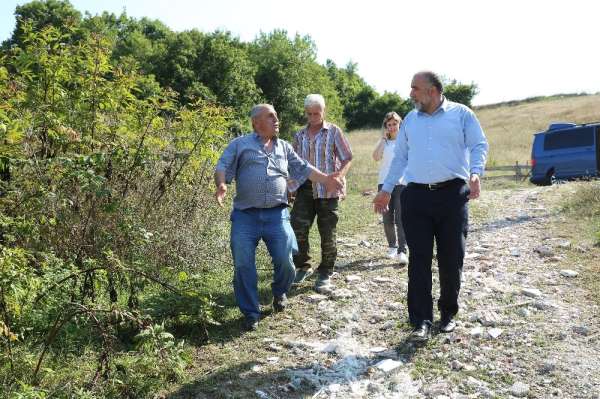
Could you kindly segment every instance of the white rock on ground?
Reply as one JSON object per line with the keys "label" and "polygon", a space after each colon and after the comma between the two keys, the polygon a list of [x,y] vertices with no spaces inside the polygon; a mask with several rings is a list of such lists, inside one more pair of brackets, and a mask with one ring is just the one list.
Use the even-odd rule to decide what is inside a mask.
{"label": "white rock on ground", "polygon": [[488,330],[488,332],[489,336],[495,339],[499,337],[502,334],[503,330],[499,328],[492,328]]}
{"label": "white rock on ground", "polygon": [[473,337],[481,337],[483,333],[483,328],[478,326],[470,330],[470,335]]}
{"label": "white rock on ground", "polygon": [[576,277],[580,274],[577,271],[569,269],[564,269],[560,271],[561,276],[568,277]]}
{"label": "white rock on ground", "polygon": [[376,364],[375,367],[385,372],[388,372],[397,368],[401,366],[402,364],[403,363],[392,359],[384,359]]}
{"label": "white rock on ground", "polygon": [[336,289],[331,292],[331,296],[335,299],[345,299],[350,298],[354,296],[354,293],[347,289],[344,288],[340,289]]}
{"label": "white rock on ground", "polygon": [[382,352],[387,350],[387,347],[381,346],[377,346],[369,348],[369,351],[373,353],[377,353]]}
{"label": "white rock on ground", "polygon": [[521,291],[522,294],[529,297],[536,298],[540,297],[542,296],[542,292],[540,290],[533,288],[522,288]]}
{"label": "white rock on ground", "polygon": [[328,299],[328,296],[321,294],[314,294],[310,295],[306,298],[308,302],[317,303]]}
{"label": "white rock on ground", "polygon": [[387,283],[392,282],[394,281],[390,278],[378,276],[378,277],[373,278],[373,282],[378,283]]}
{"label": "white rock on ground", "polygon": [[543,245],[536,247],[533,252],[537,252],[541,257],[550,257],[554,256],[554,252],[551,247],[544,245]]}
{"label": "white rock on ground", "polygon": [[528,395],[529,391],[529,385],[519,381],[516,381],[510,388],[510,392],[513,396],[520,397],[525,397]]}

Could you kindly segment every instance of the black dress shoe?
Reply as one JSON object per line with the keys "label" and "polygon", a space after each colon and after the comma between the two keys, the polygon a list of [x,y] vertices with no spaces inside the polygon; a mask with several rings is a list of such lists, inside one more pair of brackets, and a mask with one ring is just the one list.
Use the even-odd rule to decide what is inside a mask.
{"label": "black dress shoe", "polygon": [[410,339],[413,341],[418,342],[426,342],[430,337],[430,323],[426,321],[425,321],[415,328],[414,329],[410,335]]}
{"label": "black dress shoe", "polygon": [[456,326],[456,323],[453,318],[450,317],[448,318],[445,317],[441,319],[439,328],[441,333],[448,333],[453,332]]}
{"label": "black dress shoe", "polygon": [[284,294],[280,296],[275,296],[273,300],[273,308],[274,312],[283,312],[287,306],[288,302],[286,294]]}
{"label": "black dress shoe", "polygon": [[258,327],[259,320],[257,318],[251,317],[245,317],[243,324],[243,329],[246,331],[256,331]]}

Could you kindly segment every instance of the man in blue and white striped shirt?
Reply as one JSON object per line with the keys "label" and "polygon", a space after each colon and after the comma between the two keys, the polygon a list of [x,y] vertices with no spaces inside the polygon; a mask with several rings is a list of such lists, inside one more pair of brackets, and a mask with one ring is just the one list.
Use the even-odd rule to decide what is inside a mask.
{"label": "man in blue and white striped shirt", "polygon": [[409,266],[408,303],[409,319],[414,328],[413,339],[423,341],[429,338],[433,317],[431,274],[434,238],[436,242],[440,282],[440,295],[438,306],[441,315],[439,328],[443,332],[451,332],[455,326],[454,318],[458,310],[458,299],[468,226],[468,200],[478,198],[480,191],[480,177],[483,173],[488,149],[488,144],[483,131],[474,113],[467,106],[449,101],[443,95],[443,87],[440,79],[434,72],[424,71],[413,76],[410,95],[416,109],[408,114],[402,124],[396,140],[395,154],[383,187],[374,200],[375,211],[385,212],[395,183],[403,176],[408,185],[401,195],[401,214],[409,251]]}
{"label": "man in blue and white striped shirt", "polygon": [[333,175],[325,175],[297,155],[290,144],[278,137],[279,121],[275,109],[270,104],[259,104],[252,108],[251,115],[254,132],[232,140],[225,149],[218,162],[215,171],[216,199],[222,206],[227,190],[227,183],[236,182],[236,194],[233,205],[230,245],[234,262],[234,290],[236,301],[245,318],[244,327],[250,330],[256,329],[260,315],[255,257],[255,252],[260,238],[264,241],[273,260],[274,272],[272,288],[274,298],[272,307],[276,311],[283,311],[287,302],[286,295],[295,277],[295,269],[291,253],[297,250],[296,238],[289,222],[287,180],[294,180],[301,185],[307,178],[325,185],[327,191],[334,192],[342,187],[341,181]]}

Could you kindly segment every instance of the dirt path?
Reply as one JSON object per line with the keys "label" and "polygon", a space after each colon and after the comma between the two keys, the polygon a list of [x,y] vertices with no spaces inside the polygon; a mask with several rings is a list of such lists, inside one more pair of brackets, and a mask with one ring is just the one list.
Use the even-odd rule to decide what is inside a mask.
{"label": "dirt path", "polygon": [[366,226],[364,236],[340,238],[340,258],[335,290],[331,296],[318,295],[311,290],[312,281],[297,289],[291,298],[291,310],[264,319],[257,333],[246,334],[223,345],[200,348],[199,359],[212,362],[220,357],[226,365],[207,372],[193,384],[172,397],[307,398],[468,398],[520,397],[600,398],[600,309],[586,299],[585,292],[577,283],[581,276],[566,270],[585,273],[578,265],[569,264],[572,253],[590,251],[550,234],[549,223],[561,217],[551,212],[545,192],[536,188],[487,191],[478,206],[481,217],[472,223],[467,248],[458,326],[454,333],[435,335],[426,346],[417,347],[407,340],[411,328],[406,323],[407,271],[384,259],[383,233],[380,225]]}

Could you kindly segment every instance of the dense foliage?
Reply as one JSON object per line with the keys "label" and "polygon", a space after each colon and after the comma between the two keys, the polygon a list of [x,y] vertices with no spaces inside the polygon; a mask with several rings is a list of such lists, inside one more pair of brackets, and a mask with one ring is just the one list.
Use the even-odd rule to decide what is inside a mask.
{"label": "dense foliage", "polygon": [[[145,364],[130,364],[131,372],[173,378],[184,369],[184,355],[169,333],[151,317],[156,309],[139,307],[141,296],[169,294],[188,304],[179,317],[186,318],[201,329],[213,321],[211,299],[194,289],[196,272],[222,252],[221,232],[210,220],[215,211],[211,206],[209,185],[217,149],[221,147],[230,117],[227,110],[199,99],[180,106],[175,93],[160,88],[152,79],[138,73],[134,61],[111,64],[111,45],[102,35],[47,26],[36,32],[31,24],[22,24],[20,42],[4,54],[0,66],[0,170],[0,342],[2,346],[0,375],[3,387],[37,385],[53,375],[51,363],[77,356],[81,347],[96,348],[97,367],[90,375],[89,385],[93,387],[102,379],[125,379],[117,373],[131,349],[146,353]],[[126,346],[126,340],[134,340],[135,346]],[[113,395],[121,396],[117,383]],[[161,383],[159,378],[143,383]],[[159,366],[171,362],[171,368]]]}

